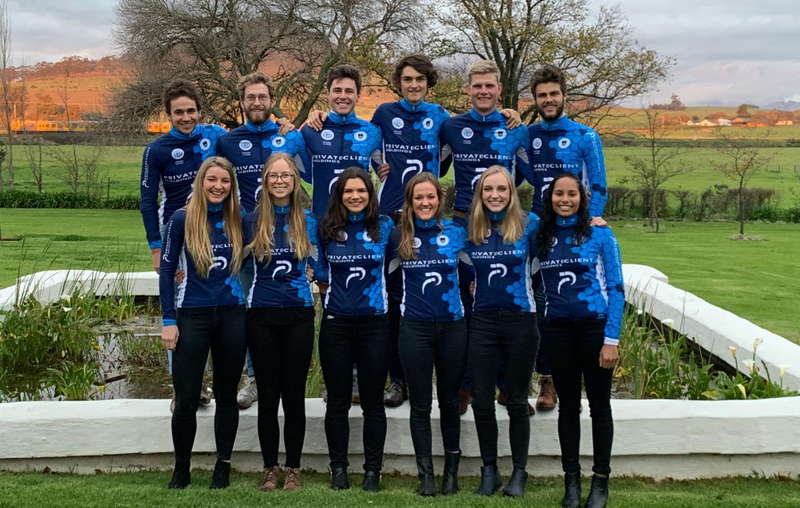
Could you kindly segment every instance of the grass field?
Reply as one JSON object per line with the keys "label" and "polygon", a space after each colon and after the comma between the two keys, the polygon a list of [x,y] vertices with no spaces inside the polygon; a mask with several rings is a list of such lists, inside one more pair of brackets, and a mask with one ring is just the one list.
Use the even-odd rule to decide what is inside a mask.
{"label": "grass field", "polygon": [[[733,242],[727,238],[738,231],[735,223],[700,223],[664,222],[660,234],[651,233],[638,222],[612,223],[620,242],[624,262],[654,266],[669,276],[671,283],[800,344],[800,315],[797,311],[798,285],[800,266],[796,261],[800,225],[774,224],[746,224],[747,234],[765,237],[766,241]],[[103,271],[150,270],[151,266],[140,216],[137,211],[88,210],[0,209],[0,224],[4,237],[24,236],[24,242],[0,242],[0,288],[14,284],[21,266],[22,274],[48,269],[91,269]]]}
{"label": "grass field", "polygon": [[[769,166],[754,176],[748,187],[772,188],[779,192],[779,207],[788,208],[800,202],[800,147],[764,149],[764,153],[772,156]],[[101,163],[104,178],[103,190],[109,190],[111,196],[138,194],[141,165],[142,147],[108,146],[103,153]],[[717,184],[735,185],[711,166],[708,160],[721,160],[713,150],[705,148],[687,149],[684,160],[693,168],[692,172],[669,181],[663,187],[667,189],[683,189],[700,192]],[[637,186],[632,179],[633,174],[624,160],[624,156],[646,156],[646,149],[639,147],[617,147],[605,149],[608,185],[622,185],[633,188]],[[69,188],[58,176],[63,173],[50,154],[45,153],[42,164],[45,168],[44,191],[65,191]],[[23,157],[23,147],[18,145],[15,149],[16,172],[15,177],[15,188],[30,191],[36,190],[26,161]],[[451,171],[442,181],[453,181]],[[78,146],[79,155],[88,147]]]}
{"label": "grass field", "polygon": [[[360,475],[353,475],[350,491],[334,492],[329,489],[329,475],[303,472],[304,486],[302,491],[262,493],[256,487],[260,479],[258,474],[233,473],[231,487],[221,491],[209,491],[210,471],[194,471],[192,485],[183,491],[170,491],[165,488],[171,475],[166,472],[115,473],[90,476],[59,474],[26,473],[22,474],[0,473],[0,508],[35,508],[56,506],[66,508],[179,506],[184,507],[262,507],[266,506],[297,507],[316,506],[333,507],[376,506],[409,507],[520,506],[559,507],[563,493],[562,479],[531,478],[528,482],[526,496],[520,500],[505,498],[498,494],[490,498],[479,498],[471,493],[478,485],[478,478],[460,478],[461,492],[453,497],[422,498],[415,494],[417,479],[384,474],[381,484],[382,490],[376,494],[367,494],[360,489]],[[655,482],[642,478],[613,478],[610,485],[610,506],[617,508],[788,508],[800,505],[800,482],[788,479],[751,478]],[[585,498],[589,485],[585,478],[582,488]]]}

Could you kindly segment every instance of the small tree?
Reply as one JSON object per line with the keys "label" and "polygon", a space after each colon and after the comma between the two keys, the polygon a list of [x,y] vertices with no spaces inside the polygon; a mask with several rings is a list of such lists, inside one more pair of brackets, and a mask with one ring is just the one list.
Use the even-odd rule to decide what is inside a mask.
{"label": "small tree", "polygon": [[633,179],[649,192],[650,197],[649,226],[657,232],[659,231],[658,213],[658,193],[661,186],[667,181],[675,176],[688,172],[690,168],[680,159],[683,153],[682,149],[669,146],[666,142],[666,136],[671,127],[661,120],[659,111],[641,107],[646,117],[646,131],[643,137],[646,141],[647,147],[647,156],[625,156],[625,161],[632,167],[634,174]]}
{"label": "small tree", "polygon": [[[0,95],[0,121],[7,132],[8,142],[8,185],[13,188],[14,181],[13,148],[12,105],[12,94],[11,89],[13,81],[12,72],[13,72],[12,63],[13,56],[11,44],[11,36],[10,17],[8,13],[8,0],[3,0],[0,4],[0,85],[2,89]],[[3,189],[4,181],[0,170],[0,189]]]}
{"label": "small tree", "polygon": [[750,115],[748,111],[748,105],[745,103],[740,105],[737,109],[736,114],[737,117],[749,117]]}
{"label": "small tree", "polygon": [[739,232],[739,238],[744,240],[744,204],[745,200],[744,191],[751,178],[775,156],[762,155],[761,151],[770,135],[772,130],[767,130],[762,134],[752,137],[746,137],[737,131],[717,129],[716,135],[723,145],[716,149],[717,153],[723,158],[722,162],[711,160],[711,165],[722,174],[735,182],[738,188],[738,216],[740,225]]}

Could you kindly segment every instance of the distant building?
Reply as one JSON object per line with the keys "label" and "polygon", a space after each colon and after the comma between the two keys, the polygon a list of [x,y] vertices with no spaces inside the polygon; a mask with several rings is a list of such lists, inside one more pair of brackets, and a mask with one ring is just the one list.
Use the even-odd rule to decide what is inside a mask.
{"label": "distant building", "polygon": [[744,119],[740,118],[734,118],[734,119],[730,121],[730,125],[735,126],[744,126],[748,125],[748,121]]}
{"label": "distant building", "polygon": [[726,118],[720,118],[717,120],[717,124],[720,126],[731,126],[731,120],[730,120]]}
{"label": "distant building", "polygon": [[778,126],[789,126],[793,125],[793,121],[791,120],[779,120],[781,121],[777,121],[775,125]]}
{"label": "distant building", "polygon": [[705,119],[700,122],[696,124],[697,126],[708,127],[714,127],[718,125],[717,122],[712,121],[707,119]]}

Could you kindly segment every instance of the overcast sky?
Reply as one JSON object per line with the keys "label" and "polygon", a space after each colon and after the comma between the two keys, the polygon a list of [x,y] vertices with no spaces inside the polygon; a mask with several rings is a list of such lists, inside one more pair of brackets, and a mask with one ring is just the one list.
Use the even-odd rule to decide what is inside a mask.
{"label": "overcast sky", "polygon": [[[588,0],[595,11],[602,5],[620,5],[635,31],[634,36],[642,45],[678,59],[669,81],[661,84],[659,91],[645,98],[645,102],[667,102],[673,91],[688,105],[736,105],[746,102],[762,105],[778,100],[791,99],[800,102],[800,0]],[[57,61],[66,56],[76,55],[97,58],[116,52],[112,39],[115,1],[111,0],[10,0],[9,7],[15,63],[47,61]]]}

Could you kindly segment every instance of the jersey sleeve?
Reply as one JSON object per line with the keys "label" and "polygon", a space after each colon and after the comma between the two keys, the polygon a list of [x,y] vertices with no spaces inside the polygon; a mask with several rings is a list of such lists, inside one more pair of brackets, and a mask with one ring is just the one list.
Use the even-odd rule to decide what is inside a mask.
{"label": "jersey sleeve", "polygon": [[184,243],[185,219],[185,213],[182,209],[173,214],[167,225],[159,272],[159,294],[162,311],[163,326],[176,325],[177,321],[175,306],[175,274],[178,268]]}
{"label": "jersey sleeve", "polygon": [[306,211],[307,230],[309,239],[311,246],[311,252],[309,258],[309,263],[314,273],[314,280],[328,281],[328,269],[326,260],[324,257],[324,251],[319,240],[318,227],[318,222]]}
{"label": "jersey sleeve", "polygon": [[143,154],[140,190],[140,209],[143,221],[147,239],[150,249],[157,249],[162,247],[162,240],[160,232],[160,223],[158,209],[158,198],[160,178],[161,177],[160,164],[156,154],[157,150],[150,144],[146,148]]}
{"label": "jersey sleeve", "polygon": [[540,225],[540,219],[536,214],[528,212],[528,216],[530,221],[528,225],[528,237],[529,259],[531,261],[538,256],[538,233]]}
{"label": "jersey sleeve", "polygon": [[599,254],[603,263],[605,281],[608,299],[607,318],[605,332],[604,344],[617,346],[619,341],[625,301],[624,294],[624,281],[622,271],[621,257],[618,243],[611,229],[606,227],[595,228],[595,233],[599,233]]}
{"label": "jersey sleeve", "polygon": [[312,179],[311,172],[311,160],[304,136],[298,131],[290,131],[286,137],[289,142],[289,153],[294,159],[302,180],[310,184]]}
{"label": "jersey sleeve", "polygon": [[371,124],[374,130],[374,133],[370,133],[374,136],[373,146],[374,148],[371,153],[370,158],[374,168],[376,168],[384,162],[384,155],[382,151],[383,145],[383,140],[382,133],[379,127],[373,124]]}
{"label": "jersey sleeve", "polygon": [[597,132],[591,130],[583,135],[585,146],[583,154],[583,160],[586,168],[589,186],[591,193],[589,205],[589,212],[592,217],[600,217],[603,215],[605,206],[607,201],[607,188],[605,166],[601,140]]}
{"label": "jersey sleeve", "polygon": [[254,240],[255,234],[255,229],[257,225],[257,215],[253,212],[248,212],[244,217],[242,226],[243,232],[244,246],[249,245]]}
{"label": "jersey sleeve", "polygon": [[300,159],[304,165],[304,169],[301,173],[301,178],[305,181],[310,184],[313,182],[312,160],[312,154],[308,144],[307,137],[314,132],[308,125],[304,125],[300,128],[299,132],[302,138],[303,145],[302,152],[303,155],[300,155]]}
{"label": "jersey sleeve", "polygon": [[523,178],[534,186],[532,170],[530,163],[530,135],[527,127],[521,126],[515,129],[517,139],[519,140],[519,145],[515,153],[515,174],[517,186],[521,185]]}
{"label": "jersey sleeve", "polygon": [[[439,179],[446,175],[452,160],[453,153],[448,141],[445,133],[447,122],[445,121],[439,131],[439,148],[440,172]],[[449,161],[449,162],[445,167],[445,161]]]}
{"label": "jersey sleeve", "polygon": [[386,250],[386,259],[388,266],[388,272],[392,273],[401,266],[400,258],[398,257],[397,250],[398,249],[401,237],[401,232],[399,227],[395,227],[391,232]]}

